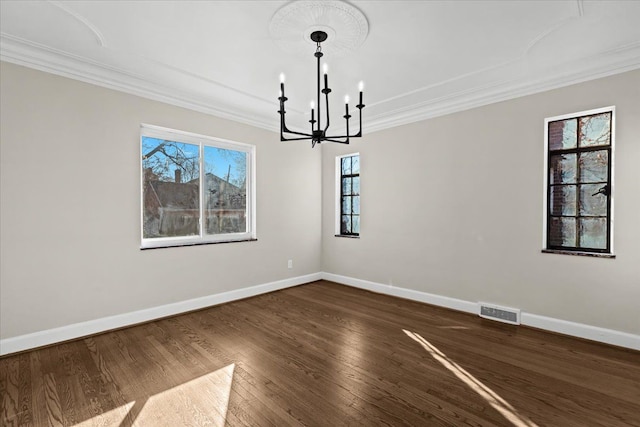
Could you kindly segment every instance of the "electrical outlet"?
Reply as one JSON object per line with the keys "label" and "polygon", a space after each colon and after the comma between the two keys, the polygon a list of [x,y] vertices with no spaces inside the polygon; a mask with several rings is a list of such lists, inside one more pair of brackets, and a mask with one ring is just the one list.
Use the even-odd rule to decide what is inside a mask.
{"label": "electrical outlet", "polygon": [[288,260],[288,269],[292,269],[293,267],[293,260],[289,259],[291,260]]}

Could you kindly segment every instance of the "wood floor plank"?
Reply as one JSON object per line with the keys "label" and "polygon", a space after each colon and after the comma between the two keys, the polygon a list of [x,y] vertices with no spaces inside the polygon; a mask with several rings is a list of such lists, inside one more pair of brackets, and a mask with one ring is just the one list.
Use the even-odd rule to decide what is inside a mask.
{"label": "wood floor plank", "polygon": [[319,281],[182,315],[6,357],[0,358],[0,425],[5,426],[224,426],[518,426],[640,427],[640,352],[614,347],[528,328],[502,324],[462,313],[327,282]]}
{"label": "wood floor plank", "polygon": [[20,385],[18,380],[19,376],[19,360],[16,358],[11,358],[2,369],[0,372],[0,392],[1,396],[0,405],[0,414],[2,417],[3,424],[13,426],[18,425],[18,416],[20,412],[19,401],[19,395]]}

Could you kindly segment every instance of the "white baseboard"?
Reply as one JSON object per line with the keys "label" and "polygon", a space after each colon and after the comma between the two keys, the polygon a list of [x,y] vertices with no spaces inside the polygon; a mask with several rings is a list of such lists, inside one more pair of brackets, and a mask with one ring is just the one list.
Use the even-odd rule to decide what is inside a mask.
{"label": "white baseboard", "polygon": [[[413,300],[464,312],[475,314],[479,312],[477,303],[379,283],[329,273],[322,272],[282,280],[193,299],[137,311],[79,323],[0,340],[0,356],[65,341],[183,313],[262,294],[323,279],[374,292]],[[522,312],[521,321],[523,325],[636,350],[640,350],[640,336],[628,333]]]}
{"label": "white baseboard", "polygon": [[632,349],[635,350],[640,350],[640,336],[619,331],[578,323],[543,316],[524,312],[521,312],[521,321],[523,325],[567,335]]}
{"label": "white baseboard", "polygon": [[463,300],[413,290],[395,286],[381,284],[364,280],[323,272],[322,279],[371,291],[388,295],[400,297],[456,310],[476,314],[478,313],[477,304]]}
{"label": "white baseboard", "polygon": [[240,289],[207,296],[146,309],[88,321],[0,340],[0,355],[4,355],[48,345],[137,324],[169,316],[175,315],[216,305],[311,282],[321,279],[321,273],[314,273]]}
{"label": "white baseboard", "polygon": [[[619,331],[537,315],[522,311],[520,324],[549,331],[586,339],[636,350],[640,350],[640,335],[636,335]],[[382,284],[335,274],[322,272],[321,275],[322,279],[383,294],[400,297],[452,309],[475,314],[479,313],[478,303],[413,290],[389,285]]]}

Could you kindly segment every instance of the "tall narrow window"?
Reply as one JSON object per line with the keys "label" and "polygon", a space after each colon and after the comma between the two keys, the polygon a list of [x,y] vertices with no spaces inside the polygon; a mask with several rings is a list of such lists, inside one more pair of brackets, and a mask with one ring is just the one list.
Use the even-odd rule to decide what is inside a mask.
{"label": "tall narrow window", "polygon": [[360,232],[360,158],[358,154],[347,155],[349,156],[338,157],[336,164],[339,174],[337,174],[338,180],[337,184],[339,189],[338,196],[339,211],[337,216],[339,228],[337,234],[341,236],[359,236]]}
{"label": "tall narrow window", "polygon": [[254,187],[255,148],[249,145],[143,124],[141,132],[142,199],[142,248],[174,246],[255,239]]}
{"label": "tall narrow window", "polygon": [[610,254],[612,250],[611,244],[612,228],[611,214],[612,210],[612,162],[614,107],[546,119],[547,145],[546,249]]}

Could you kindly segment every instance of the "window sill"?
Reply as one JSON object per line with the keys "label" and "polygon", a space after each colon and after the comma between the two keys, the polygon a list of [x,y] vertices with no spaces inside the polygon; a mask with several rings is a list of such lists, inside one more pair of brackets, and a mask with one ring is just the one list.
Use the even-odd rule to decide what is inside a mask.
{"label": "window sill", "polygon": [[206,245],[225,244],[230,243],[249,242],[253,242],[259,240],[256,238],[249,239],[231,240],[219,241],[215,241],[195,242],[179,244],[172,244],[153,246],[148,246],[140,247],[140,250],[163,249],[170,248],[182,247],[197,246]]}
{"label": "window sill", "polygon": [[601,258],[610,258],[612,259],[616,257],[615,254],[590,252],[576,251],[559,250],[553,249],[544,249],[540,252],[544,253],[557,254],[566,255],[581,256]]}
{"label": "window sill", "polygon": [[352,239],[358,239],[361,237],[358,235],[346,235],[336,234],[335,237],[349,238]]}

